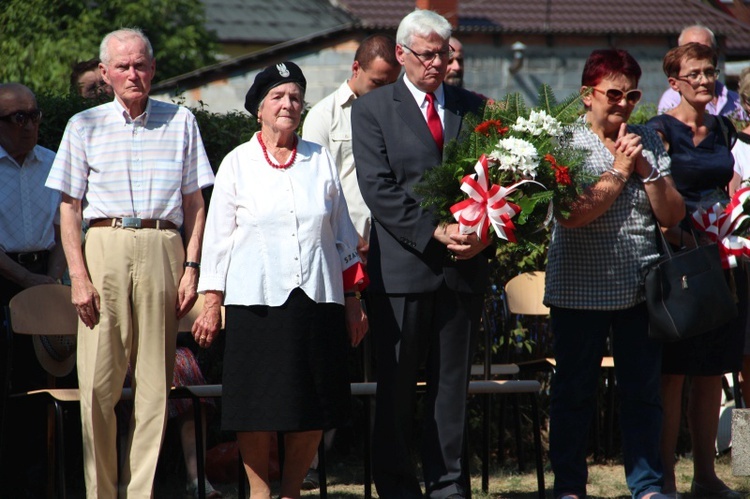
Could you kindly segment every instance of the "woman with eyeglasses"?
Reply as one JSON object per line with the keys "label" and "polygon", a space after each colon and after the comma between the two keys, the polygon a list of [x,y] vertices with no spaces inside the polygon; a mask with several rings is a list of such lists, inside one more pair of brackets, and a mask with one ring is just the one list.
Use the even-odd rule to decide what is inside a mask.
{"label": "woman with eyeglasses", "polygon": [[670,161],[657,134],[648,127],[627,125],[628,119],[643,93],[637,88],[642,69],[627,51],[607,49],[593,51],[584,65],[581,91],[585,112],[581,124],[572,130],[572,143],[590,151],[584,166],[597,178],[574,203],[569,217],[556,219],[552,232],[546,276],[545,302],[549,307],[556,365],[552,386],[550,417],[550,458],[555,475],[554,498],[581,499],[586,497],[588,436],[595,405],[601,363],[611,331],[617,388],[622,402],[620,418],[626,479],[633,498],[661,498],[662,474],[659,456],[659,436],[661,428],[659,385],[661,346],[648,340],[648,317],[642,280],[646,268],[658,258],[656,221],[667,227],[678,223],[684,213],[684,204],[670,177]]}
{"label": "woman with eyeglasses", "polygon": [[[685,199],[686,211],[683,223],[664,232],[668,241],[675,246],[696,245],[691,232],[690,215],[700,206],[708,207],[718,201],[728,202],[727,187],[732,178],[734,162],[731,151],[737,135],[730,119],[706,113],[706,105],[714,99],[715,84],[719,71],[716,67],[717,55],[711,47],[696,43],[689,43],[670,50],[663,59],[663,68],[671,87],[681,95],[681,101],[675,108],[651,119],[648,123],[659,134],[672,161],[672,172],[676,187]],[[691,375],[687,415],[693,454],[693,479],[691,489],[693,497],[720,497],[728,499],[740,499],[744,495],[732,490],[716,475],[714,466],[715,448],[721,401],[723,374],[741,370],[747,306],[742,306],[738,317],[719,329],[688,339],[664,345],[662,368],[662,400],[664,411],[661,452],[665,473],[664,490],[674,497],[680,497],[675,484],[675,454],[681,421],[682,393],[685,376]],[[736,269],[729,275],[730,285],[734,286],[741,304],[747,304],[747,282],[744,270]],[[699,243],[709,242],[705,235],[698,238]]]}

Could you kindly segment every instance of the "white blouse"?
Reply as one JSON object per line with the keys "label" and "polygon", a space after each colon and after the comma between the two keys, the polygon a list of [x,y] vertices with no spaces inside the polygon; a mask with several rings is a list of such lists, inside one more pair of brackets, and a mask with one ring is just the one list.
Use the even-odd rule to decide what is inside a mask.
{"label": "white blouse", "polygon": [[342,271],[360,261],[356,251],[358,236],[349,216],[335,164],[328,151],[317,144],[299,139],[296,160],[290,168],[283,170],[273,168],[266,162],[256,134],[251,140],[237,147],[224,158],[217,173],[206,223],[198,291],[223,291],[225,305],[257,305],[280,306],[286,301],[291,291],[299,286],[316,303],[344,303]]}

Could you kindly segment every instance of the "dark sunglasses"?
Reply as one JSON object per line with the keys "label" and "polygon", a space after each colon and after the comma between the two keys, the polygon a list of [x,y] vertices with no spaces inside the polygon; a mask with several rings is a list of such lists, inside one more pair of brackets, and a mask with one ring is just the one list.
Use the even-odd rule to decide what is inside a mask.
{"label": "dark sunglasses", "polygon": [[28,123],[30,121],[35,124],[39,123],[42,117],[42,111],[38,109],[31,111],[18,111],[2,116],[0,116],[0,120],[10,122],[15,124],[20,127],[25,127]]}
{"label": "dark sunglasses", "polygon": [[629,104],[634,105],[638,103],[642,97],[642,91],[638,89],[631,90],[626,92],[616,89],[609,89],[605,91],[595,87],[591,87],[593,91],[597,91],[605,95],[609,104],[619,104],[624,97]]}

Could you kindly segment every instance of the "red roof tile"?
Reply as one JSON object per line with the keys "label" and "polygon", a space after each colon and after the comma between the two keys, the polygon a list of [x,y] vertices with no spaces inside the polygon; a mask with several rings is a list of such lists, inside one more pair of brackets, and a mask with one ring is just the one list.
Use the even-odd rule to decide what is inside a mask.
{"label": "red roof tile", "polygon": [[[621,2],[605,0],[458,0],[459,22],[458,32],[480,31],[502,33],[608,35],[678,35],[682,28],[690,24],[700,23],[709,27],[718,35],[725,37],[728,55],[739,54],[750,55],[750,26],[697,0],[628,0]],[[415,0],[337,0],[338,5],[360,20],[364,27],[379,29],[392,29],[397,26],[401,18],[415,8]]]}

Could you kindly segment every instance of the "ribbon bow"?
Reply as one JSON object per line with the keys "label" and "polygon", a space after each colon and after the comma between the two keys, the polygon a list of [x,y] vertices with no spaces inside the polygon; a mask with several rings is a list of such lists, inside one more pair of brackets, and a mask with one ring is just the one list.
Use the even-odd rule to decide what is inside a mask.
{"label": "ribbon bow", "polygon": [[450,210],[454,217],[459,223],[459,230],[461,234],[477,233],[482,243],[489,244],[488,230],[491,223],[497,236],[512,242],[517,241],[512,231],[516,229],[511,219],[522,210],[519,206],[504,199],[522,184],[531,181],[525,180],[512,185],[506,188],[490,182],[487,157],[482,154],[475,166],[475,174],[463,176],[460,189],[470,197],[453,205]]}
{"label": "ribbon bow", "polygon": [[750,187],[744,187],[736,192],[727,206],[723,208],[719,202],[707,209],[699,208],[693,213],[692,218],[694,225],[706,233],[712,241],[717,241],[723,268],[733,268],[737,266],[737,256],[750,255],[750,240],[741,236],[733,234],[748,217],[744,210],[744,204],[750,197]]}

